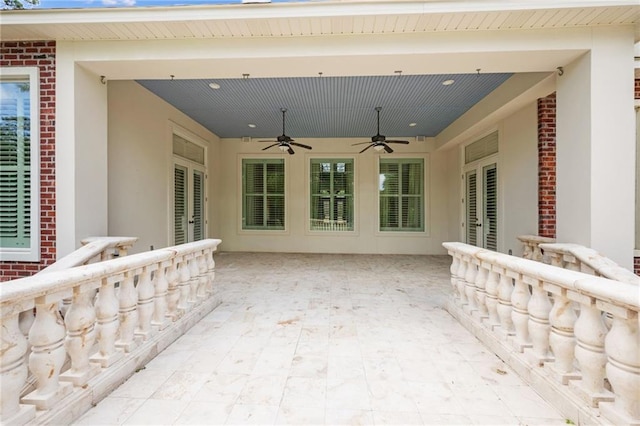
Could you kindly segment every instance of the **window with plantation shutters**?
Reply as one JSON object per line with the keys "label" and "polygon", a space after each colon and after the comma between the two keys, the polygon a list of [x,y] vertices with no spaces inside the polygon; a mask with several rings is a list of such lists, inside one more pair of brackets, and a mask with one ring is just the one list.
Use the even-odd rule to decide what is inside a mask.
{"label": "window with plantation shutters", "polygon": [[423,232],[425,228],[424,211],[424,159],[385,159],[381,158],[379,166],[379,231]]}
{"label": "window with plantation shutters", "polygon": [[39,220],[38,167],[39,160],[38,151],[38,144],[37,73],[37,69],[26,68],[2,69],[0,76],[0,253],[3,260],[35,261],[39,259]]}
{"label": "window with plantation shutters", "polygon": [[285,168],[283,159],[242,159],[242,166],[242,195],[243,199],[242,208],[242,230],[285,230]]}
{"label": "window with plantation shutters", "polygon": [[354,231],[354,159],[312,159],[310,170],[310,230],[315,231]]}

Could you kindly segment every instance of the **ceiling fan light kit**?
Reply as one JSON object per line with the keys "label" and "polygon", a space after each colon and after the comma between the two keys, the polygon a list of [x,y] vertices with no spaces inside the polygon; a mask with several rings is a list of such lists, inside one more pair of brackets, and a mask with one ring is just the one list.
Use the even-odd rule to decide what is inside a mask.
{"label": "ceiling fan light kit", "polygon": [[360,143],[352,144],[352,146],[364,144],[368,144],[369,145],[359,152],[362,153],[369,149],[373,147],[375,151],[381,152],[383,150],[389,153],[394,152],[392,148],[387,144],[393,143],[398,144],[409,144],[409,141],[403,140],[387,140],[385,136],[380,134],[380,112],[383,107],[376,107],[375,110],[377,113],[377,134],[371,137],[371,142],[364,142]]}
{"label": "ceiling fan light kit", "polygon": [[282,116],[282,135],[278,136],[275,140],[262,140],[258,142],[272,142],[272,144],[262,149],[263,151],[276,146],[282,151],[288,152],[288,154],[293,155],[295,152],[292,147],[293,146],[299,147],[311,150],[313,147],[304,144],[296,143],[294,139],[286,135],[285,126],[285,115],[288,109],[284,108],[281,108]]}

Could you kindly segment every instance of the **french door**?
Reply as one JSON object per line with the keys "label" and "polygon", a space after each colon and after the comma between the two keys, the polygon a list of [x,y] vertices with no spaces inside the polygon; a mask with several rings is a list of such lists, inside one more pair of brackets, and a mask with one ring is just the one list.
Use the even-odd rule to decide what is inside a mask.
{"label": "french door", "polygon": [[463,176],[464,180],[465,194],[464,198],[465,210],[464,230],[466,243],[492,250],[497,250],[498,228],[498,170],[496,160],[486,159],[475,164],[466,166]]}
{"label": "french door", "polygon": [[185,161],[178,159],[174,159],[174,208],[173,233],[175,245],[204,239],[206,234],[206,189],[206,176],[204,167]]}

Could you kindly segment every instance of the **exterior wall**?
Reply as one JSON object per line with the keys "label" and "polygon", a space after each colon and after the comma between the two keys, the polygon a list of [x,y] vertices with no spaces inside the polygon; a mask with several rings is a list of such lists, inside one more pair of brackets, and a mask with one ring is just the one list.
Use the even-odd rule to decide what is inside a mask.
{"label": "exterior wall", "polygon": [[149,250],[150,246],[157,248],[169,246],[170,202],[173,172],[172,167],[171,135],[170,122],[175,123],[208,142],[209,168],[208,196],[209,200],[209,237],[219,237],[214,220],[214,209],[221,203],[214,197],[217,181],[214,161],[217,137],[179,111],[133,81],[108,81],[108,88],[108,177],[108,235],[134,236],[140,238],[132,248],[131,253]]}
{"label": "exterior wall", "polygon": [[538,186],[536,177],[538,173],[537,150],[537,108],[535,103],[531,103],[505,119],[501,124],[498,173],[499,185],[499,197],[503,199],[499,213],[501,222],[502,244],[498,249],[505,253],[511,252],[517,256],[522,256],[523,248],[517,237],[524,234],[535,234],[538,219],[536,195],[538,191]]}
{"label": "exterior wall", "polygon": [[[287,231],[283,232],[265,231],[244,231],[239,228],[241,213],[241,158],[263,158],[268,155],[282,157],[278,150],[266,152],[260,150],[266,145],[253,142],[247,143],[237,139],[221,139],[221,178],[224,182],[218,204],[221,214],[221,223],[225,224],[220,233],[224,251],[235,251],[345,253],[444,254],[441,243],[449,238],[447,206],[449,195],[446,190],[447,171],[446,152],[431,152],[430,142],[413,142],[405,146],[394,146],[394,156],[425,157],[425,168],[427,175],[426,233],[377,232],[378,203],[378,155],[371,150],[361,154],[350,144],[364,141],[368,138],[355,139],[296,139],[296,141],[313,147],[312,151],[296,149],[296,155],[285,154]],[[309,162],[311,158],[353,158],[355,169],[355,231],[341,234],[308,231],[308,210]]]}
{"label": "exterior wall", "polygon": [[538,235],[552,238],[556,238],[556,99],[555,92],[546,97],[538,100],[538,213]]}
{"label": "exterior wall", "polygon": [[8,262],[0,261],[0,281],[5,281],[33,274],[54,262],[56,258],[56,195],[55,150],[56,146],[55,133],[56,107],[56,41],[29,41],[25,42],[0,42],[0,67],[11,67],[38,66],[40,70],[40,205],[40,262]]}

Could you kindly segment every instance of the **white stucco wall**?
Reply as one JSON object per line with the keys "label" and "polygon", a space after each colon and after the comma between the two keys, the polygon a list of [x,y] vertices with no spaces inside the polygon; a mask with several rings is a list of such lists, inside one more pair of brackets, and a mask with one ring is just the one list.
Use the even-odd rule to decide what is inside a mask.
{"label": "white stucco wall", "polygon": [[[498,175],[498,251],[508,253],[510,249],[514,255],[521,256],[523,249],[516,236],[527,234],[537,234],[538,183],[537,142],[537,104],[533,102],[501,120],[492,128],[499,132],[499,151],[497,155]],[[448,198],[449,239],[453,241],[464,241],[464,235],[461,225],[464,215],[462,200],[464,191],[462,178],[463,172],[463,148],[466,144],[474,142],[491,130],[487,129],[470,138],[461,142],[458,146],[447,151],[447,161],[441,164],[449,170],[446,181]]]}
{"label": "white stucco wall", "polygon": [[538,199],[537,104],[532,103],[504,120],[501,126],[501,133],[499,145],[499,171],[500,196],[505,200],[502,204],[502,251],[508,253],[510,249],[514,255],[522,256],[523,251],[521,242],[516,237],[524,234],[537,235],[538,231]]}
{"label": "white stucco wall", "polygon": [[[134,236],[140,238],[131,252],[147,251],[151,246],[158,248],[170,245],[169,235],[171,217],[170,202],[171,179],[173,175],[170,124],[174,123],[209,142],[209,158],[215,158],[217,137],[192,120],[133,81],[109,81],[108,86],[109,129],[108,156],[109,178],[109,236]],[[215,193],[215,161],[210,161],[209,197]],[[209,236],[217,237],[213,210],[209,209]]]}
{"label": "white stucco wall", "polygon": [[[398,155],[425,157],[425,166],[427,174],[427,233],[381,233],[377,231],[378,206],[377,189],[378,182],[377,167],[379,155],[372,150],[361,154],[350,144],[367,140],[362,139],[296,139],[301,143],[311,145],[313,150],[296,149],[296,155],[285,155],[288,227],[286,232],[270,232],[244,231],[238,228],[241,212],[241,158],[261,158],[267,155],[282,156],[277,149],[266,153],[260,150],[266,145],[254,142],[243,142],[238,139],[222,139],[221,158],[223,184],[219,204],[222,225],[220,234],[226,251],[319,252],[324,253],[387,253],[410,254],[444,254],[441,244],[448,236],[449,220],[447,212],[448,196],[445,183],[447,173],[444,153],[429,153],[428,142],[413,142],[406,146],[393,146]],[[312,157],[331,158],[354,158],[356,182],[355,201],[355,220],[356,232],[336,235],[308,231],[308,208],[309,162]]]}

